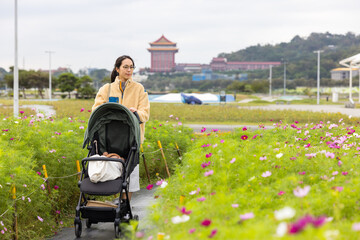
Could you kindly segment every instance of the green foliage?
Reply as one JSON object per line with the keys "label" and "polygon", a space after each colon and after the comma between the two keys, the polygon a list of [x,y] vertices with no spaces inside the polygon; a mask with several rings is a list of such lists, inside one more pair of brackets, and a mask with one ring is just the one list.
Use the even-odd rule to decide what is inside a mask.
{"label": "green foliage", "polygon": [[70,92],[76,89],[78,83],[78,79],[74,74],[70,73],[62,73],[58,78],[57,83],[58,87],[59,87],[61,92],[68,92],[70,99]]}
{"label": "green foliage", "polygon": [[[277,228],[282,221],[286,223],[284,239],[330,239],[326,236],[337,230],[337,237],[331,239],[357,239],[358,233],[352,230],[352,224],[360,221],[358,206],[358,200],[360,183],[358,139],[359,125],[346,127],[337,121],[335,123],[295,125],[296,129],[287,124],[279,123],[275,129],[248,131],[239,129],[234,133],[225,135],[214,133],[195,140],[184,156],[181,166],[177,167],[165,188],[158,188],[155,194],[159,196],[151,210],[151,223],[155,229],[148,234],[153,236],[162,231],[172,239],[207,239],[213,230],[218,230],[214,238],[223,239],[280,239],[276,236]],[[308,214],[315,217],[326,216],[330,220],[315,228],[311,223],[295,234],[288,233],[293,223]],[[274,212],[288,206],[295,210],[295,215],[283,220],[277,220]],[[190,212],[188,221],[174,224],[174,217],[183,215],[182,208]],[[293,190],[310,186],[310,191],[306,196],[297,197]],[[240,216],[251,212],[255,217],[245,220]],[[208,227],[202,226],[201,221],[208,219],[212,222]],[[272,174],[266,177],[262,174],[268,171]],[[351,134],[351,129],[356,131]]]}

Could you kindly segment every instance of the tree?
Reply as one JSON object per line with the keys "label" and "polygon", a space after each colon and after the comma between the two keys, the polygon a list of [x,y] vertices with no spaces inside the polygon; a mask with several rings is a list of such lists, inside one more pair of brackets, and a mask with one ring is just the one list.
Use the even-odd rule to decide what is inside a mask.
{"label": "tree", "polygon": [[71,91],[75,90],[78,85],[78,79],[74,74],[70,73],[62,73],[57,79],[57,81],[56,81],[61,92],[68,92],[69,99],[71,98],[71,94],[70,96]]}
{"label": "tree", "polygon": [[88,75],[81,77],[78,81],[77,85],[78,93],[80,98],[84,98],[87,99],[92,98],[95,93],[95,89],[91,86],[92,80]]}

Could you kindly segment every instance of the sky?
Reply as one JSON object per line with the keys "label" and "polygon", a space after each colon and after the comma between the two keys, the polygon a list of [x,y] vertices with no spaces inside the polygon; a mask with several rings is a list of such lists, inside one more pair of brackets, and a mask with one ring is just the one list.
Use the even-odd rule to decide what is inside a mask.
{"label": "sky", "polygon": [[[360,9],[360,0],[258,0],[254,1],[244,0],[82,0],[18,0],[18,64],[20,69],[49,70],[49,54],[45,51],[51,51],[51,68],[65,67],[70,68],[75,72],[83,68],[103,68],[112,70],[117,57],[125,54],[133,57],[137,68],[150,67],[149,43],[155,41],[163,35],[171,41],[176,42],[179,51],[175,56],[175,63],[196,63],[209,64],[212,58],[223,52],[230,53],[255,45],[276,44],[290,41],[294,36],[307,37],[313,32],[321,33],[344,34],[350,32],[360,35],[359,13]],[[15,0],[0,0],[0,67],[7,69],[15,64]]]}

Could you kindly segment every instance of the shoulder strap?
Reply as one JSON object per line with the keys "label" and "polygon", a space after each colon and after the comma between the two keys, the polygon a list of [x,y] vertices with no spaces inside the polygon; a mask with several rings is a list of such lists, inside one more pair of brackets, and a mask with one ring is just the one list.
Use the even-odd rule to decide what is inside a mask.
{"label": "shoulder strap", "polygon": [[108,83],[109,87],[108,88],[108,93],[107,102],[109,102],[110,95],[111,87],[111,83]]}

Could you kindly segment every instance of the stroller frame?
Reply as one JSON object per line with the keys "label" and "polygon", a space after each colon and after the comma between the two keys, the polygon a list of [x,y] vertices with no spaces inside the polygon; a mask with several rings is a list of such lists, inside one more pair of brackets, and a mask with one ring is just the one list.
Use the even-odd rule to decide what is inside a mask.
{"label": "stroller frame", "polygon": [[[96,133],[90,141],[88,137],[88,128],[84,140],[84,147],[86,144],[89,151],[86,158],[82,159],[81,163],[82,169],[80,179],[78,183],[80,190],[80,194],[76,210],[74,222],[76,237],[80,237],[82,232],[82,223],[81,218],[86,219],[86,227],[89,228],[94,224],[101,222],[114,222],[114,229],[116,238],[120,237],[121,232],[120,223],[125,222],[127,223],[131,220],[139,220],[138,216],[132,214],[129,198],[129,177],[134,165],[130,164],[130,160],[135,158],[139,148],[137,141],[131,144],[126,161],[126,162],[120,159],[101,157],[90,157],[98,152],[98,137]],[[104,182],[92,183],[88,175],[88,163],[91,161],[106,161],[119,162],[122,166],[122,176],[116,179]],[[119,195],[117,207],[113,207],[87,206],[89,200],[96,200],[89,197],[92,196],[109,196],[120,193]],[[132,118],[131,122],[137,124],[140,122],[138,114],[130,112],[126,107],[116,103],[105,103],[97,108],[90,117],[89,126],[93,115],[100,111],[104,111],[108,107],[117,109],[120,105],[120,109],[126,112]],[[122,199],[123,192],[125,193],[126,199]],[[128,214],[128,218],[124,217]]]}

